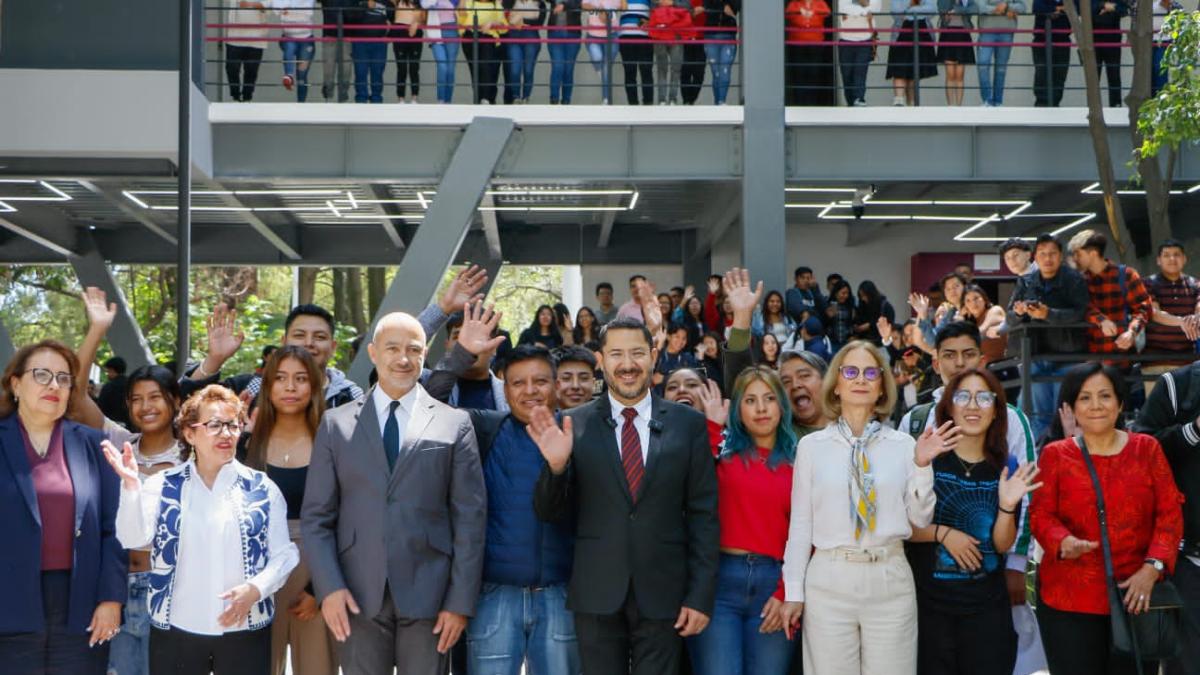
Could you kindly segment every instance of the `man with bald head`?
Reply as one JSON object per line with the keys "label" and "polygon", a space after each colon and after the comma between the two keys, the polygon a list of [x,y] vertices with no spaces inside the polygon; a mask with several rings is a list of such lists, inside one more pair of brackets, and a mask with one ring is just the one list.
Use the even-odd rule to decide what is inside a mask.
{"label": "man with bald head", "polygon": [[378,383],[364,398],[324,414],[312,450],[301,517],[303,545],[324,619],[340,645],[341,666],[345,675],[372,675],[392,672],[437,675],[445,672],[449,649],[457,642],[474,610],[481,584],[486,518],[486,495],[475,435],[468,414],[435,401],[419,384],[427,339],[420,323],[411,315],[395,312],[380,319],[367,350],[378,374]]}

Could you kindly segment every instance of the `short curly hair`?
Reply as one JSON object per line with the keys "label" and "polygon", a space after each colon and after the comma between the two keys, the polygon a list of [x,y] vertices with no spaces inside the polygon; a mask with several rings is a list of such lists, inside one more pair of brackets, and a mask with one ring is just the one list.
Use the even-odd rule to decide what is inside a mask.
{"label": "short curly hair", "polygon": [[180,408],[176,421],[180,434],[180,442],[189,452],[194,452],[194,448],[186,439],[185,431],[200,421],[201,410],[206,404],[215,403],[229,405],[235,409],[235,416],[240,420],[243,410],[243,406],[241,401],[235,393],[226,387],[216,384],[212,384],[203,388],[188,398]]}

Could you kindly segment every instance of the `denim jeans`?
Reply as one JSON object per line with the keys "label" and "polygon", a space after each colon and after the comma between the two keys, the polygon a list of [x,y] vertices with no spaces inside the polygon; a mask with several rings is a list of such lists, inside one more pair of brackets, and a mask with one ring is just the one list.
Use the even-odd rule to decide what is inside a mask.
{"label": "denim jeans", "polygon": [[149,644],[150,622],[148,607],[149,571],[128,574],[128,591],[127,600],[123,608],[123,622],[118,633],[111,641],[108,665],[108,675],[149,675]]}
{"label": "denim jeans", "polygon": [[[737,45],[732,43],[728,44],[717,44],[707,43],[704,47],[713,77],[713,83],[714,103],[718,105],[725,104],[732,77],[732,67],[736,57]],[[710,40],[731,41],[736,39],[736,35],[732,33],[708,33],[706,39]]]}
{"label": "denim jeans", "polygon": [[[437,100],[441,103],[451,103],[453,98],[456,66],[460,43],[447,41],[445,42],[433,42],[430,47],[436,63],[437,85]],[[449,39],[458,39],[458,30],[448,30],[442,29],[442,37]]]}
{"label": "denim jeans", "polygon": [[858,101],[865,101],[866,87],[868,66],[870,62],[872,47],[869,41],[858,42],[844,41],[839,44],[840,67],[844,86],[844,94],[847,105],[853,105]]}
{"label": "denim jeans", "polygon": [[1152,53],[1152,96],[1157,94],[1168,82],[1168,75],[1162,71],[1161,67],[1163,58],[1167,47],[1169,43],[1162,43],[1154,45]]}
{"label": "denim jeans", "polygon": [[[551,103],[569,104],[573,90],[575,65],[581,45],[577,31],[562,31],[550,30],[547,36],[551,41],[546,46],[551,59],[550,90],[549,96]],[[573,40],[569,42],[556,42],[552,40]]]}
{"label": "denim jeans", "polygon": [[982,104],[994,106],[1002,105],[1007,66],[1012,49],[1011,45],[1014,38],[1012,33],[983,33],[979,41],[987,43],[1007,43],[1002,45],[983,45],[978,48],[977,64]]}
{"label": "denim jeans", "polygon": [[[505,43],[508,58],[506,66],[505,78],[506,82],[507,98],[514,100],[525,100],[531,97],[534,83],[534,74],[540,50],[540,41],[532,42],[509,42]],[[510,30],[506,37],[510,39],[533,40],[539,40],[538,30]]]}
{"label": "denim jeans", "polygon": [[759,633],[762,609],[777,588],[781,577],[781,562],[759,555],[731,555],[722,553],[720,557],[715,603],[710,623],[701,634],[686,639],[694,675],[782,675],[788,672],[792,656],[796,651],[794,642],[788,640],[783,630],[767,634]]}
{"label": "denim jeans", "polygon": [[619,45],[615,41],[610,43],[604,42],[589,42],[587,46],[588,52],[594,68],[600,73],[602,84],[602,98],[607,102],[612,102],[612,85],[610,75],[619,50]]}
{"label": "denim jeans", "polygon": [[[1035,382],[1031,385],[1032,407],[1032,414],[1029,419],[1035,439],[1040,439],[1050,428],[1057,413],[1057,402],[1062,382]],[[1035,360],[1031,362],[1031,376],[1035,378],[1041,376],[1060,376],[1076,364],[1059,362]],[[1027,393],[1022,391],[1019,398],[1019,403],[1023,406]]]}
{"label": "denim jeans", "polygon": [[524,664],[527,675],[579,675],[581,667],[573,615],[566,607],[566,584],[554,585],[537,589],[484,582],[474,615],[465,631],[468,650],[468,672],[472,675],[520,675]]}
{"label": "denim jeans", "polygon": [[295,79],[296,85],[297,101],[302,102],[306,101],[308,90],[308,78],[310,66],[315,52],[315,43],[311,41],[283,40],[280,43],[283,54],[283,70],[285,75],[290,75]]}
{"label": "denim jeans", "polygon": [[351,53],[354,65],[354,86],[356,103],[382,103],[383,79],[385,67],[388,59],[387,52],[387,43],[381,42],[354,42],[351,47]]}

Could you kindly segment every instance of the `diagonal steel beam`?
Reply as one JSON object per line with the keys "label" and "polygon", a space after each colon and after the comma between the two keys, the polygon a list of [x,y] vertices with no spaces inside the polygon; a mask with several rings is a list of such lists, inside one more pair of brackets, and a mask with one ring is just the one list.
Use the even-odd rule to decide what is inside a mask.
{"label": "diagonal steel beam", "polygon": [[485,192],[480,205],[487,208],[479,212],[490,259],[498,260],[502,259],[502,253],[501,242],[498,227],[498,213],[492,209],[495,205],[493,196]]}
{"label": "diagonal steel beam", "polygon": [[7,367],[8,363],[15,353],[16,349],[6,326],[0,321],[0,369]]}
{"label": "diagonal steel beam", "polygon": [[151,218],[144,212],[129,205],[127,200],[115,190],[89,180],[76,180],[80,185],[94,194],[103,198],[112,206],[118,209],[126,216],[139,223],[158,236],[174,246],[178,245],[178,239],[170,232]]}
{"label": "diagonal steel beam", "polygon": [[77,237],[77,229],[60,211],[30,204],[23,204],[15,213],[3,213],[0,217],[0,226],[33,242],[61,256],[75,255],[78,246]]}
{"label": "diagonal steel beam", "polygon": [[[286,258],[292,261],[298,261],[302,259],[301,255],[293,246],[277,233],[259,217],[249,210],[242,210],[237,213],[247,224],[271,244]],[[222,203],[231,208],[244,209],[246,208],[237,197],[218,185],[211,185],[212,189],[221,193],[216,196]]]}
{"label": "diagonal steel beam", "polygon": [[[381,227],[398,252],[402,252],[406,249],[406,244],[394,222],[390,219],[384,217],[380,222]],[[384,185],[372,183],[367,186],[374,199],[381,200],[388,200],[393,199]],[[400,215],[400,210],[394,205],[385,203],[380,205],[383,211],[389,215]]]}
{"label": "diagonal steel beam", "polygon": [[[613,210],[603,211],[600,224],[600,233],[597,244],[597,248],[607,248],[609,244],[617,215],[618,212]],[[619,205],[619,198],[610,195],[607,200],[607,206],[612,207]]]}
{"label": "diagonal steel beam", "polygon": [[122,292],[90,234],[82,232],[79,236],[82,250],[80,254],[68,256],[81,287],[94,286],[104,290],[109,301],[117,305],[117,315],[107,337],[109,343],[115,352],[126,360],[131,370],[143,366],[150,365],[155,362],[147,342]]}

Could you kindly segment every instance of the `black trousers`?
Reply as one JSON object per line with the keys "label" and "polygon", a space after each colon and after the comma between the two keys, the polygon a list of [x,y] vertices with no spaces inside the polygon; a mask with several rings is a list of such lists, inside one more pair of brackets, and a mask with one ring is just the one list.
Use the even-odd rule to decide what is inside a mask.
{"label": "black trousers", "polygon": [[225,69],[230,88],[232,98],[236,101],[251,102],[263,54],[264,49],[226,44],[225,49]]}
{"label": "black trousers", "polygon": [[684,104],[693,105],[699,97],[703,87],[707,63],[707,57],[704,50],[703,45],[689,43],[684,46],[683,61],[681,72],[681,97]]}
{"label": "black trousers", "polygon": [[644,36],[619,39],[619,51],[622,61],[626,94],[629,105],[638,105],[638,78],[639,72],[641,77],[642,103],[646,105],[653,105],[654,101],[653,70],[653,45],[645,42],[634,43],[628,40],[647,40]]}
{"label": "black trousers", "polygon": [[[464,40],[461,44],[465,59],[469,67],[475,90],[474,103],[485,101],[495,105],[498,89],[498,82],[502,64],[503,48],[491,37],[481,33],[478,43],[473,42],[471,32],[464,32],[463,36]],[[478,54],[476,54],[476,46],[478,46]]]}
{"label": "black trousers", "polygon": [[674,619],[656,620],[641,617],[631,585],[622,607],[614,614],[601,615],[576,612],[574,615],[583,675],[678,675],[682,657],[682,639],[674,627]]}
{"label": "black trousers", "polygon": [[[1111,648],[1111,625],[1109,616],[1060,611],[1050,607],[1039,599],[1036,616],[1047,659],[1048,670],[1054,675],[1137,675],[1136,662],[1131,658],[1114,654]],[[1144,673],[1157,673],[1157,664],[1146,662],[1142,664]]]}
{"label": "black trousers", "polygon": [[1117,37],[1119,42],[1119,36],[1100,35],[1095,37],[1096,42],[1095,47],[1098,75],[1103,76],[1107,73],[1108,93],[1108,107],[1119,107],[1121,103],[1121,93],[1122,89],[1121,76],[1121,46],[1100,46],[1105,42],[1110,42],[1112,37]]}
{"label": "black trousers", "polygon": [[[397,97],[403,99],[406,95],[406,83],[411,83],[412,96],[415,98],[419,95],[421,58],[423,43],[419,42],[392,42],[392,48],[397,64]],[[415,37],[420,39],[423,35],[423,31],[417,31]]]}
{"label": "black trousers", "polygon": [[257,630],[238,631],[219,636],[198,635],[175,628],[169,630],[151,629],[149,648],[150,672],[155,675],[260,675],[269,672],[271,663],[271,630],[269,626]]}
{"label": "black trousers", "polygon": [[89,634],[68,632],[67,623],[70,595],[70,570],[42,572],[41,585],[45,630],[40,633],[0,633],[0,671],[6,675],[102,675],[106,671],[109,649],[108,642],[93,648],[88,646]]}
{"label": "black trousers", "polygon": [[1176,564],[1175,573],[1172,579],[1183,599],[1184,605],[1183,628],[1181,639],[1183,650],[1180,657],[1169,663],[1166,670],[1167,675],[1200,675],[1200,568],[1181,554]]}
{"label": "black trousers", "polygon": [[1013,625],[1011,608],[1005,595],[999,602],[974,614],[947,614],[918,603],[918,672],[922,675],[1010,675],[1015,665],[1017,650],[1017,638]]}
{"label": "black trousers", "polygon": [[832,60],[832,48],[824,45],[792,44],[786,46],[785,93],[785,101],[787,106],[831,106],[835,104],[836,93]]}

